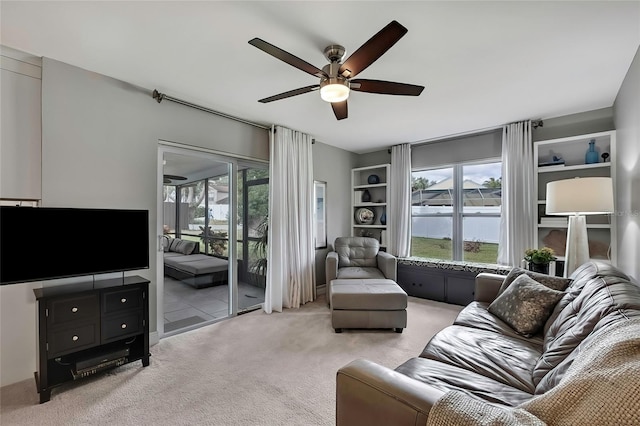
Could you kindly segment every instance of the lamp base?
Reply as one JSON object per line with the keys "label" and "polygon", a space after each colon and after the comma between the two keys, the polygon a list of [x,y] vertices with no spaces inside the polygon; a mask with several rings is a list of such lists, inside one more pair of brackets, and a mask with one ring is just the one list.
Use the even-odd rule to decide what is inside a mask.
{"label": "lamp base", "polygon": [[586,224],[586,217],[582,215],[569,216],[565,256],[564,277],[568,277],[581,265],[589,261],[589,253],[588,238]]}

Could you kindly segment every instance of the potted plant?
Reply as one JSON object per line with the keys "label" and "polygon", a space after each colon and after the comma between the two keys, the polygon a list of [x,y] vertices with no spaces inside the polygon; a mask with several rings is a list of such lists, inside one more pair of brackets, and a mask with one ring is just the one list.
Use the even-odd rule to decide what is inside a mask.
{"label": "potted plant", "polygon": [[543,273],[548,275],[549,269],[549,263],[556,260],[555,253],[551,248],[547,247],[543,247],[538,249],[534,249],[530,248],[525,251],[525,255],[524,259],[528,262],[529,268],[531,271]]}

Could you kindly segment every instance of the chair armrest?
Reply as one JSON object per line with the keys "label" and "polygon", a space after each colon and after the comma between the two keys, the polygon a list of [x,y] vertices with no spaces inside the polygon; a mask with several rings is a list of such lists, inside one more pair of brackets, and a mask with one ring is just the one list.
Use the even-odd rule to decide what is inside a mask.
{"label": "chair armrest", "polygon": [[406,425],[426,425],[429,412],[434,404],[445,393],[426,384],[368,360],[358,359],[338,370],[336,382],[336,426],[349,426],[366,425],[370,426],[385,425],[401,426]]}
{"label": "chair armrest", "polygon": [[383,251],[379,251],[377,255],[377,263],[378,269],[380,269],[385,277],[386,278],[397,282],[397,258],[389,253]]}
{"label": "chair armrest", "polygon": [[505,278],[505,276],[497,274],[484,272],[478,274],[475,279],[475,301],[490,303],[497,297],[499,290]]}
{"label": "chair armrest", "polygon": [[337,252],[333,251],[328,253],[326,258],[325,265],[326,287],[325,293],[326,295],[327,304],[330,305],[331,297],[331,288],[330,284],[332,280],[336,279],[337,275],[338,267],[338,256]]}

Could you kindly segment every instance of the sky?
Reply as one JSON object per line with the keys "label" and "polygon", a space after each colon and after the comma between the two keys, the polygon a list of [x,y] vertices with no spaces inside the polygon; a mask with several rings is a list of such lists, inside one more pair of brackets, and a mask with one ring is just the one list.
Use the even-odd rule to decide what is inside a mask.
{"label": "sky", "polygon": [[[495,162],[497,163],[481,164],[472,164],[463,166],[464,180],[471,180],[481,185],[492,177],[497,180],[501,177],[501,162]],[[446,168],[417,172],[413,172],[413,177],[423,177],[432,181],[440,182],[441,181],[452,177],[453,167]]]}

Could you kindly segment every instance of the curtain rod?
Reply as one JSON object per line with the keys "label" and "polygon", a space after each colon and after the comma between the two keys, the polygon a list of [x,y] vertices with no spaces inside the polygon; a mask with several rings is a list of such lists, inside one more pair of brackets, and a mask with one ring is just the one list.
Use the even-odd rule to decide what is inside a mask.
{"label": "curtain rod", "polygon": [[[277,132],[277,129],[274,125],[272,128],[270,128],[274,134],[275,133]],[[316,143],[316,139],[314,138],[312,138],[312,144],[315,144]]]}
{"label": "curtain rod", "polygon": [[154,89],[152,95],[153,98],[157,100],[158,103],[161,103],[164,99],[186,106],[226,118],[266,130],[270,130],[270,126],[266,126],[246,120],[204,107],[193,103],[169,96],[165,94],[161,93]]}
{"label": "curtain rod", "polygon": [[[452,134],[440,137],[418,141],[411,143],[412,147],[416,147],[427,144],[446,141],[452,139],[462,138],[468,136],[473,136],[488,133],[504,128],[504,125],[495,126],[481,129],[474,130],[467,132],[463,132],[456,134]],[[531,122],[532,129],[536,129],[539,127],[543,127],[544,124],[542,119],[532,119]]]}

